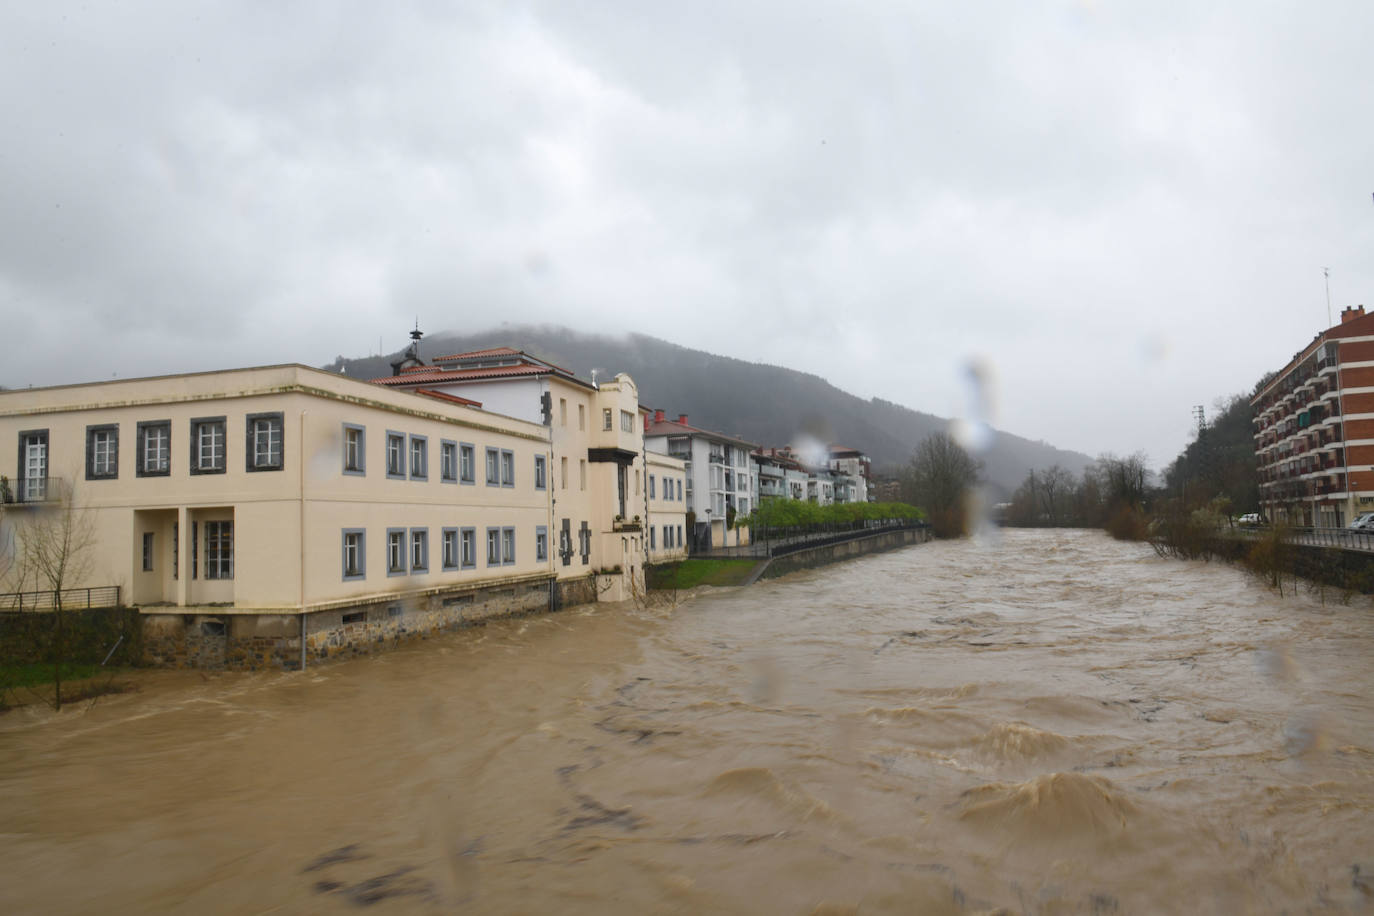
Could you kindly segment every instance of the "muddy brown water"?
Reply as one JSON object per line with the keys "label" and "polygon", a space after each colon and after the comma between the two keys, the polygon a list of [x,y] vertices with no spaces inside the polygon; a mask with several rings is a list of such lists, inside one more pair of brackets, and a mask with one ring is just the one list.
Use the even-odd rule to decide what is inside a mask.
{"label": "muddy brown water", "polygon": [[1278,597],[1233,567],[1168,561],[1092,532],[1009,532],[996,541],[928,544],[656,608],[601,606],[463,631],[376,657],[290,674],[147,673],[141,690],[62,711],[28,708],[0,717],[0,912],[205,912],[964,913],[1142,913],[1353,912],[1374,905],[1374,618],[1366,598],[1342,606],[1331,593]]}

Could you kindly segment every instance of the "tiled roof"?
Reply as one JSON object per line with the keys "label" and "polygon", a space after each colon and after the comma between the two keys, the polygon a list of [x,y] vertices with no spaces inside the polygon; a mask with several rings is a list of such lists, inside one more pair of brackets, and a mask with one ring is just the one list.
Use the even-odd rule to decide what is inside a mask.
{"label": "tiled roof", "polygon": [[521,377],[530,377],[549,374],[553,371],[545,367],[526,364],[524,365],[451,370],[432,367],[417,367],[395,376],[372,379],[373,383],[391,386]]}
{"label": "tiled roof", "polygon": [[484,358],[499,356],[510,356],[523,355],[521,351],[508,347],[495,347],[435,358],[434,362],[445,362],[456,361],[465,359]]}
{"label": "tiled roof", "polygon": [[757,445],[735,436],[701,429],[669,420],[657,422],[650,421],[645,430],[644,436],[695,435],[722,440],[734,444],[743,446],[752,451]]}
{"label": "tiled roof", "polygon": [[423,388],[417,388],[414,393],[457,404],[479,408],[482,406],[481,402],[465,398],[455,395],[433,389]]}

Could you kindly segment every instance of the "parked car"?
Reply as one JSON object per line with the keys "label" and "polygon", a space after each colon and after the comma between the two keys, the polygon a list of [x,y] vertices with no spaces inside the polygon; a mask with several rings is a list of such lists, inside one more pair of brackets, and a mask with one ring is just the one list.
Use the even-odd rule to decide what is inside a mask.
{"label": "parked car", "polygon": [[1367,512],[1357,516],[1347,527],[1352,530],[1374,530],[1374,512]]}
{"label": "parked car", "polygon": [[1238,524],[1243,527],[1259,527],[1267,524],[1264,518],[1258,513],[1248,513],[1240,516],[1238,520]]}

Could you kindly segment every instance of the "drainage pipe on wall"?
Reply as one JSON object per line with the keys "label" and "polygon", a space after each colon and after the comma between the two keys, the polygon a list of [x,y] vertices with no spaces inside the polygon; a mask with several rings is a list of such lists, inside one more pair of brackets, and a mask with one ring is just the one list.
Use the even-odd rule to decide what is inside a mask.
{"label": "drainage pipe on wall", "polygon": [[300,625],[300,670],[303,674],[306,669],[306,631],[305,588],[306,542],[305,519],[305,476],[304,471],[306,460],[305,419],[308,411],[303,409],[300,413],[300,420],[298,432],[298,487],[299,521],[298,535],[299,541],[299,603]]}

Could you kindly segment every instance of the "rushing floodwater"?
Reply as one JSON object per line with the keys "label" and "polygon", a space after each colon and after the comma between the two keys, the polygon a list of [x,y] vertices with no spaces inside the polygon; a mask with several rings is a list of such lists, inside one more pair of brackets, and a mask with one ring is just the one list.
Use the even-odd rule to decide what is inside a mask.
{"label": "rushing floodwater", "polygon": [[956,913],[1002,909],[1032,913],[1361,911],[1374,901],[1374,618],[1363,598],[1347,606],[1310,594],[1280,599],[1232,567],[1173,562],[1091,532],[1009,532],[997,543],[934,543],[653,609],[595,607],[458,633],[371,659],[321,667],[300,676],[151,672],[139,691],[61,713],[29,708],[0,718],[0,910],[9,913],[88,912],[543,912]]}

